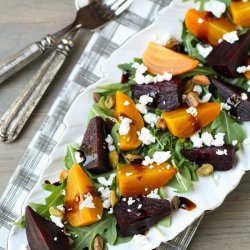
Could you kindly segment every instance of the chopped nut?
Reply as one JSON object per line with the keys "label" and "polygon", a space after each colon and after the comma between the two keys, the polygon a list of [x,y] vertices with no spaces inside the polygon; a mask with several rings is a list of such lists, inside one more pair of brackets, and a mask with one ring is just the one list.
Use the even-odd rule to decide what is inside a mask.
{"label": "chopped nut", "polygon": [[114,108],[115,104],[115,96],[113,95],[108,95],[105,100],[104,104],[106,108],[110,109]]}
{"label": "chopped nut", "polygon": [[61,181],[65,180],[68,176],[68,171],[64,169],[62,170],[61,171],[59,175],[59,180]]}
{"label": "chopped nut", "polygon": [[119,155],[117,151],[115,150],[111,151],[109,153],[109,161],[112,167],[112,168],[116,168],[117,164],[118,166],[119,160]]}
{"label": "chopped nut", "polygon": [[208,77],[204,75],[197,75],[192,78],[192,82],[198,85],[210,85],[211,83]]}
{"label": "chopped nut", "polygon": [[94,250],[103,250],[103,246],[104,244],[103,239],[99,236],[97,236],[94,241]]}
{"label": "chopped nut", "polygon": [[101,95],[98,93],[93,93],[93,98],[95,103],[98,103],[101,98]]}
{"label": "chopped nut", "polygon": [[174,196],[171,201],[171,209],[174,211],[179,209],[180,205],[180,200],[178,196]]}
{"label": "chopped nut", "polygon": [[207,176],[213,173],[214,169],[213,165],[209,164],[201,164],[203,165],[199,168],[198,168],[196,172],[198,176]]}
{"label": "chopped nut", "polygon": [[139,160],[143,160],[144,158],[142,156],[134,154],[126,154],[125,156],[127,160],[132,161]]}
{"label": "chopped nut", "polygon": [[110,199],[112,207],[115,207],[113,206],[117,203],[118,199],[114,190],[111,190],[110,193]]}
{"label": "chopped nut", "polygon": [[156,128],[159,129],[164,130],[162,131],[166,130],[167,126],[166,121],[163,119],[159,119],[156,123]]}
{"label": "chopped nut", "polygon": [[187,81],[185,86],[184,93],[184,94],[188,94],[189,92],[193,91],[194,85],[195,85],[194,82],[193,83],[190,79],[189,81]]}
{"label": "chopped nut", "polygon": [[187,95],[186,94],[185,101],[188,105],[188,106],[196,108],[199,104],[199,94],[197,92],[193,91],[191,93],[190,91]]}
{"label": "chopped nut", "polygon": [[59,209],[55,207],[50,207],[49,209],[49,213],[54,216],[59,217],[63,217],[64,216],[64,212]]}
{"label": "chopped nut", "polygon": [[180,49],[180,42],[174,38],[172,36],[166,43],[165,47],[166,47],[175,51],[179,51]]}

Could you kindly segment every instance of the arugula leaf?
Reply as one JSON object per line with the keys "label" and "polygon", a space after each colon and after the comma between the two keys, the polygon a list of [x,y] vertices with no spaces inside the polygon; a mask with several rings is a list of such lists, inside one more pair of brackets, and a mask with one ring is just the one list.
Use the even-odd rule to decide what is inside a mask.
{"label": "arugula leaf", "polygon": [[172,217],[170,216],[171,215],[167,216],[163,219],[156,225],[159,225],[165,227],[170,227],[171,225],[171,221]]}
{"label": "arugula leaf", "polygon": [[57,186],[56,186],[52,184],[42,184],[42,188],[47,191],[51,193],[45,200],[45,204],[41,204],[31,203],[30,206],[40,215],[48,219],[50,218],[49,208],[52,207],[56,207],[59,205],[63,204],[64,198],[63,191],[65,188],[66,184],[66,180],[64,180],[61,185]]}
{"label": "arugula leaf", "polygon": [[93,243],[96,236],[99,235],[107,242],[112,245],[115,243],[117,237],[117,233],[116,226],[117,222],[115,216],[110,216],[110,215],[105,217],[100,221],[99,222],[89,226],[77,228],[67,224],[65,226],[67,230],[71,235],[72,239],[74,240],[74,244],[72,248],[72,249],[77,250],[82,250],[86,248],[90,249],[89,250],[93,249]]}
{"label": "arugula leaf", "polygon": [[223,110],[220,115],[220,116],[215,119],[211,126],[211,129],[217,132],[220,132],[225,133],[225,143],[228,144],[232,144],[233,139],[234,140],[236,140],[239,142],[243,142],[246,137],[246,134],[242,126],[233,118],[229,116],[225,110]]}
{"label": "arugula leaf", "polygon": [[131,96],[131,85],[135,84],[133,83],[135,82],[131,82],[127,83],[115,83],[103,86],[99,86],[96,88],[102,91],[97,93],[101,94],[99,95],[105,96],[105,97],[109,95],[113,95],[118,91],[120,91],[126,94],[127,95]]}
{"label": "arugula leaf", "polygon": [[201,66],[203,67],[198,67],[195,69],[186,73],[179,75],[181,78],[191,77],[197,75],[204,75],[211,76],[209,75],[213,76],[217,74],[211,67],[207,66]]}
{"label": "arugula leaf", "polygon": [[79,145],[77,144],[73,144],[75,145],[68,145],[67,148],[67,152],[64,158],[64,162],[67,169],[70,169],[71,168],[73,164],[77,164],[77,162],[75,157],[75,153],[78,149],[79,151]]}

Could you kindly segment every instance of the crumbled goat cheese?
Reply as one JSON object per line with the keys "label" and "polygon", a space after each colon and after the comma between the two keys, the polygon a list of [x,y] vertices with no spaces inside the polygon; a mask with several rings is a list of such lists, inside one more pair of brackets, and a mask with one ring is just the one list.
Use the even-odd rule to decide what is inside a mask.
{"label": "crumbled goat cheese", "polygon": [[65,189],[63,189],[61,194],[65,196],[66,194],[66,193]]}
{"label": "crumbled goat cheese", "polygon": [[160,118],[160,117],[153,113],[149,113],[151,112],[147,113],[147,114],[143,116],[145,122],[151,125],[154,125]]}
{"label": "crumbled goat cheese", "polygon": [[196,46],[196,50],[197,49],[199,54],[204,58],[208,58],[206,57],[212,52],[213,48],[212,46],[208,45],[197,44]]}
{"label": "crumbled goat cheese", "polygon": [[243,142],[244,145],[249,145],[250,143],[250,138],[246,138]]}
{"label": "crumbled goat cheese", "polygon": [[149,239],[145,235],[137,234],[138,235],[134,235],[132,241],[131,241],[134,247],[133,248],[133,249],[137,249],[150,250],[152,249],[150,243]]}
{"label": "crumbled goat cheese", "polygon": [[170,158],[171,158],[171,152],[169,151],[156,151],[153,155],[153,157],[151,158],[148,156],[146,156],[142,162],[142,164],[146,166],[149,165],[153,164],[154,162],[158,164],[159,165],[165,162]]}
{"label": "crumbled goat cheese", "polygon": [[221,108],[227,110],[228,111],[232,108],[229,104],[225,103],[221,103]]}
{"label": "crumbled goat cheese", "polygon": [[57,226],[61,228],[65,226],[63,224],[62,221],[62,217],[58,217],[53,215],[50,216],[51,221],[57,225]]}
{"label": "crumbled goat cheese", "polygon": [[165,71],[163,75],[157,74],[155,78],[154,76],[154,83],[165,81],[170,81],[172,78],[173,77],[171,73],[166,72]]}
{"label": "crumbled goat cheese", "polygon": [[161,199],[161,198],[158,194],[158,189],[154,189],[156,190],[153,190],[146,196],[150,198]]}
{"label": "crumbled goat cheese", "polygon": [[132,197],[129,197],[127,203],[129,204],[127,205],[132,205],[135,201]]}
{"label": "crumbled goat cheese", "polygon": [[204,19],[200,18],[198,20],[199,25],[200,23],[201,25],[204,21]]}
{"label": "crumbled goat cheese", "polygon": [[78,151],[75,152],[75,157],[76,161],[78,164],[83,162],[85,160],[83,159],[85,158],[81,157],[81,153]]}
{"label": "crumbled goat cheese", "polygon": [[119,134],[122,135],[127,135],[130,129],[130,125],[132,122],[132,120],[126,117],[124,118],[122,118],[121,121],[119,130]]}
{"label": "crumbled goat cheese", "polygon": [[212,145],[214,139],[211,133],[206,132],[202,134],[201,137],[203,144],[209,147]]}
{"label": "crumbled goat cheese", "polygon": [[103,207],[107,209],[109,209],[111,207],[110,194],[111,190],[107,187],[105,188],[101,187],[97,190],[101,193],[101,198],[103,202]]}
{"label": "crumbled goat cheese", "polygon": [[54,237],[54,241],[57,241],[59,239],[56,237]]}
{"label": "crumbled goat cheese", "polygon": [[237,140],[233,140],[232,143],[233,147],[234,146],[238,144],[238,141]]}
{"label": "crumbled goat cheese", "polygon": [[140,132],[137,132],[139,136],[139,140],[143,142],[143,144],[147,145],[151,145],[150,144],[155,142],[155,137],[151,134],[150,130],[144,127],[143,127]]}
{"label": "crumbled goat cheese", "polygon": [[199,114],[198,113],[197,109],[193,107],[188,107],[190,108],[186,109],[186,112],[194,117],[195,117]]}
{"label": "crumbled goat cheese", "polygon": [[210,93],[205,94],[202,98],[201,100],[200,98],[200,103],[205,103],[209,102],[210,98],[211,100],[212,94]]}
{"label": "crumbled goat cheese", "polygon": [[111,173],[108,179],[106,179],[106,178],[102,176],[97,178],[98,182],[104,186],[111,186],[115,177],[116,177],[116,173],[112,173],[112,175]]}
{"label": "crumbled goat cheese", "polygon": [[191,142],[193,143],[193,147],[196,148],[201,148],[202,146],[202,142],[203,142],[198,133],[194,134],[194,135],[190,137]]}
{"label": "crumbled goat cheese", "polygon": [[113,208],[111,207],[108,212],[108,214],[113,214]]}
{"label": "crumbled goat cheese", "polygon": [[127,212],[132,212],[132,210],[131,209],[127,209]]}
{"label": "crumbled goat cheese", "polygon": [[201,86],[199,85],[195,85],[193,89],[193,91],[197,92],[199,95],[201,94],[203,90]]}
{"label": "crumbled goat cheese", "polygon": [[129,104],[129,101],[125,100],[127,101],[124,101],[124,106],[129,106],[130,102]]}
{"label": "crumbled goat cheese", "polygon": [[248,97],[246,93],[241,93],[241,99],[244,100],[248,100]]}
{"label": "crumbled goat cheese", "polygon": [[137,110],[142,114],[144,114],[144,115],[148,113],[148,110],[146,106],[139,103],[137,103],[136,106]]}
{"label": "crumbled goat cheese", "polygon": [[218,149],[216,152],[217,155],[227,155],[227,150],[226,149],[222,150]]}
{"label": "crumbled goat cheese", "polygon": [[218,146],[216,147],[220,146],[223,146],[225,144],[224,137],[225,137],[225,133],[217,133],[215,136],[215,138],[212,143],[213,146]]}
{"label": "crumbled goat cheese", "polygon": [[211,12],[215,17],[220,18],[222,15],[226,10],[226,4],[219,1],[213,0],[212,1],[206,2],[204,8],[204,10]]}
{"label": "crumbled goat cheese", "polygon": [[115,146],[113,144],[114,142],[112,136],[109,134],[108,134],[106,139],[105,140],[105,141],[108,145],[109,151],[111,151],[115,150]]}
{"label": "crumbled goat cheese", "polygon": [[141,97],[140,95],[139,102],[140,104],[145,105],[146,105],[153,102],[153,98],[148,95],[142,95]]}
{"label": "crumbled goat cheese", "polygon": [[95,204],[93,202],[93,196],[89,193],[88,192],[86,196],[85,194],[85,200],[82,202],[81,203],[79,206],[79,210],[83,210],[85,208],[95,208]]}
{"label": "crumbled goat cheese", "polygon": [[142,204],[139,204],[138,207],[138,209],[141,209],[142,208]]}
{"label": "crumbled goat cheese", "polygon": [[233,44],[234,42],[239,40],[239,38],[237,34],[237,31],[234,31],[227,33],[223,35],[223,40],[227,41],[228,43]]}
{"label": "crumbled goat cheese", "polygon": [[245,72],[250,71],[250,65],[246,66],[241,66],[237,68],[237,72],[240,73],[247,73]]}

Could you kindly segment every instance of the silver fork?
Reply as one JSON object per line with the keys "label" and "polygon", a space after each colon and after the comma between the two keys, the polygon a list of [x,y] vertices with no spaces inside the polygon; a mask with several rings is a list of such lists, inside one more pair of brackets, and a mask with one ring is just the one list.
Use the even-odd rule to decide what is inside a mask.
{"label": "silver fork", "polygon": [[[50,56],[44,62],[39,70],[28,84],[22,93],[17,98],[3,116],[0,121],[0,140],[6,142],[13,142],[19,134],[31,114],[55,76],[62,66],[73,46],[73,42],[80,28],[82,28],[94,31],[100,28],[108,22],[118,16],[126,10],[134,0],[109,0],[105,1],[91,0],[88,5],[78,10],[75,21],[71,25],[66,27],[68,36],[62,39]],[[62,33],[60,30],[58,37]]]}

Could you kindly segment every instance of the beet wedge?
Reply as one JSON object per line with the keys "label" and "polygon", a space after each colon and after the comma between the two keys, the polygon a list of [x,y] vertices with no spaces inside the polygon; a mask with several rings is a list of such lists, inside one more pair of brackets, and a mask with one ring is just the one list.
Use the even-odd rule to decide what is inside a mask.
{"label": "beet wedge", "polygon": [[222,75],[226,77],[236,77],[241,75],[237,72],[237,68],[241,66],[247,65],[248,52],[250,45],[250,31],[249,31],[238,38],[240,39],[232,44],[225,41],[221,42],[217,47],[216,46],[207,58],[208,62],[215,70],[217,72]]}
{"label": "beet wedge", "polygon": [[149,95],[149,96],[154,98],[154,102],[148,106],[166,111],[171,111],[177,109],[181,104],[183,91],[185,86],[185,82],[181,79],[180,78],[176,78],[170,81],[165,81],[153,84],[146,84],[140,85],[136,84],[131,87],[133,97],[137,99],[138,99],[143,95]]}
{"label": "beet wedge", "polygon": [[69,238],[63,233],[62,229],[52,222],[48,220],[47,220],[35,212],[31,207],[27,206],[26,209],[25,213],[26,227],[26,232],[29,245],[30,249],[33,250],[46,250],[44,249],[51,250],[58,249],[62,250],[66,250],[70,249],[69,244]]}
{"label": "beet wedge", "polygon": [[231,170],[233,166],[235,161],[235,155],[236,151],[235,147],[231,145],[226,145],[228,146],[214,147],[207,147],[190,149],[186,149],[182,150],[182,152],[183,156],[192,162],[193,162],[199,165],[205,164],[209,164],[213,165],[215,170],[218,171],[226,171]]}
{"label": "beet wedge", "polygon": [[107,134],[107,129],[105,121],[100,117],[98,116],[91,119],[88,126],[83,139],[82,142],[80,149],[84,154],[86,158],[86,160],[84,164],[84,167],[90,172],[94,174],[100,174],[104,173],[109,172],[111,168],[110,165],[108,157],[109,152],[107,143],[105,141],[106,138],[108,133]]}
{"label": "beet wedge", "polygon": [[231,109],[229,111],[230,115],[234,116],[237,120],[242,121],[250,121],[250,93],[249,93],[241,88],[224,82],[220,80],[214,79],[212,79],[212,84],[217,88],[219,92],[222,97],[223,101],[230,105]]}
{"label": "beet wedge", "polygon": [[113,209],[117,220],[117,224],[120,232],[123,237],[132,236],[136,234],[142,234],[165,217],[171,214],[172,211],[170,202],[168,200],[164,200],[145,197],[139,198],[133,198],[134,202],[130,205],[128,205],[128,200],[123,198],[120,199],[116,204]]}

